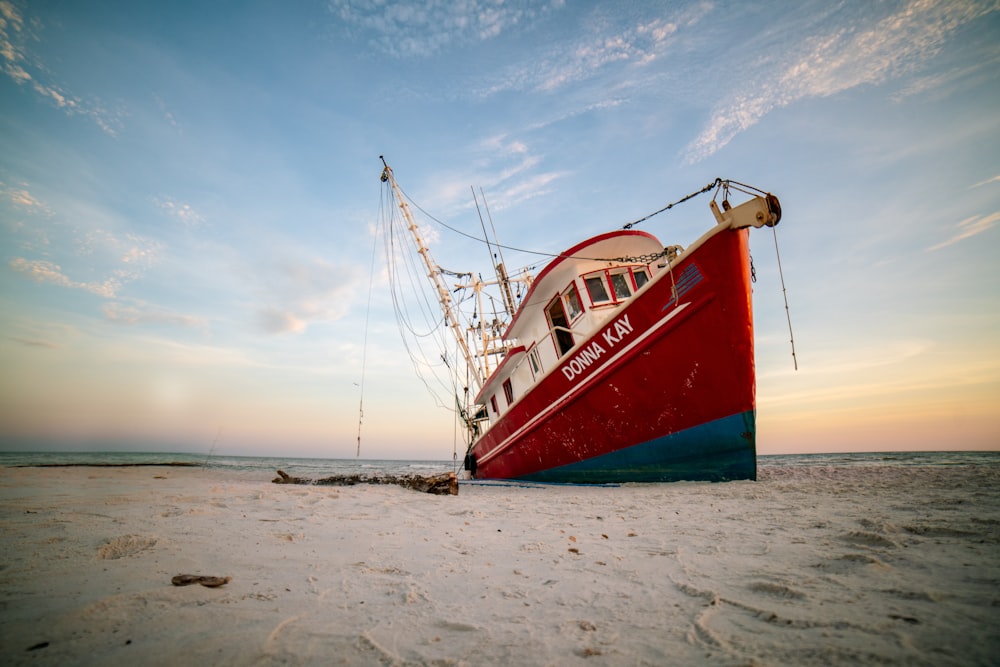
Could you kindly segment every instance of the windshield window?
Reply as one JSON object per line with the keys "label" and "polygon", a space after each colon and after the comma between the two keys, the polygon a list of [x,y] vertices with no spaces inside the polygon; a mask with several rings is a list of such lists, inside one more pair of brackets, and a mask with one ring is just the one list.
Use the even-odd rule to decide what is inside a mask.
{"label": "windshield window", "polygon": [[627,272],[625,273],[616,273],[611,275],[611,282],[614,292],[616,300],[623,300],[631,296],[631,290],[629,286],[629,281]]}
{"label": "windshield window", "polygon": [[590,298],[593,303],[598,303],[610,301],[606,287],[602,276],[594,276],[585,278],[585,281]]}

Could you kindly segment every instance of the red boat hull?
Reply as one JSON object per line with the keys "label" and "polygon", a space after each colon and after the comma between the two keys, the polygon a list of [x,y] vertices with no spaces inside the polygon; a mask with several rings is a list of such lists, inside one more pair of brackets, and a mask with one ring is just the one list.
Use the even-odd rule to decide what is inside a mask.
{"label": "red boat hull", "polygon": [[530,479],[558,482],[605,482],[754,479],[756,475],[755,430],[755,380],[748,230],[723,229],[708,238],[669,271],[661,271],[645,289],[628,302],[600,331],[560,360],[560,365],[533,387],[474,444],[475,478]]}

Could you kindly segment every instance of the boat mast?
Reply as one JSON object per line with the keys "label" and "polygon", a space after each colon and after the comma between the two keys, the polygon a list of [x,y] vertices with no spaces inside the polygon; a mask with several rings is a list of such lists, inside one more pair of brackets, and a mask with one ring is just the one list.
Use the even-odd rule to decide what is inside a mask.
{"label": "boat mast", "polygon": [[[481,225],[491,264],[495,269],[496,282],[484,283],[481,278],[475,280],[473,286],[476,292],[480,319],[479,330],[483,362],[484,378],[491,375],[490,357],[495,354],[506,354],[506,347],[497,331],[501,326],[494,310],[494,319],[487,324],[483,298],[483,286],[494,285],[500,287],[500,294],[503,305],[509,317],[513,316],[515,308],[507,274],[504,265],[500,246],[496,239],[496,231],[486,201],[485,194],[480,190],[486,210],[490,220],[494,240],[490,242],[490,235],[487,231],[480,206],[479,199],[476,195],[475,189],[470,187]],[[494,243],[497,247],[496,255],[492,252]]]}
{"label": "boat mast", "polygon": [[380,179],[389,183],[415,242],[418,252],[422,258],[428,271],[428,275],[437,292],[440,305],[445,318],[455,337],[469,368],[475,370],[471,374],[478,390],[482,388],[485,380],[463,333],[462,327],[458,320],[452,299],[442,276],[441,271],[431,256],[429,250],[423,241],[403,195],[394,178],[392,169],[388,166],[383,156],[379,156],[385,166]]}
{"label": "boat mast", "polygon": [[[498,243],[495,225],[484,193],[480,187],[480,193],[482,196],[483,204],[490,222],[494,243],[497,248],[497,255],[500,262],[495,264],[495,268],[498,284],[501,289],[501,296],[508,314],[513,317],[516,307],[510,287],[510,280],[506,271],[502,250],[502,246]],[[486,234],[485,225],[483,222],[483,228],[484,234]],[[480,213],[480,219],[482,224],[482,216]],[[478,199],[476,203],[478,210]]]}

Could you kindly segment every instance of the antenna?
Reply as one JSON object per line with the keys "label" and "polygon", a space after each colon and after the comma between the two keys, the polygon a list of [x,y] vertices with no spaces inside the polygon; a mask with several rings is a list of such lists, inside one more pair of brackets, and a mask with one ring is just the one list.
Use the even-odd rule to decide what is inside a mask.
{"label": "antenna", "polygon": [[480,187],[480,193],[483,199],[483,204],[491,224],[491,229],[499,257],[500,261],[496,268],[498,275],[498,280],[508,313],[513,316],[515,309],[515,305],[512,293],[510,287],[510,282],[506,272],[505,263],[502,252],[502,247],[499,243],[495,227],[485,194]]}

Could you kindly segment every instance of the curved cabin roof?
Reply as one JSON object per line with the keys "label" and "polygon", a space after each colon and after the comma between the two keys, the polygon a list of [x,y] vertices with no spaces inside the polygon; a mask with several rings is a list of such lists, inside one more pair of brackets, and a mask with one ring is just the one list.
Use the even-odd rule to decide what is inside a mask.
{"label": "curved cabin roof", "polygon": [[625,264],[645,263],[638,260],[621,262],[613,258],[632,257],[663,252],[663,247],[658,238],[646,232],[634,230],[617,230],[590,238],[568,249],[547,265],[536,277],[503,335],[505,339],[517,338],[523,314],[530,309],[545,307],[549,301],[579,275],[604,267]]}

